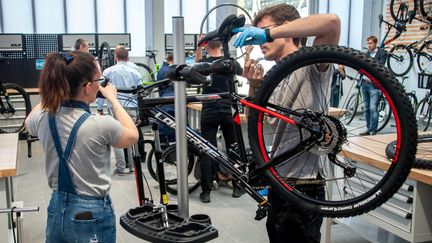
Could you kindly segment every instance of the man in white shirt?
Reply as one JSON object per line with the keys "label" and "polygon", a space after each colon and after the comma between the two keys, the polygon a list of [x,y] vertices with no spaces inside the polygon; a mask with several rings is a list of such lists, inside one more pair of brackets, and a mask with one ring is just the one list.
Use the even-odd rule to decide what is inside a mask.
{"label": "man in white shirt", "polygon": [[[114,55],[114,59],[117,64],[108,68],[103,71],[103,75],[108,78],[109,78],[111,83],[120,89],[129,89],[140,84],[141,82],[141,74],[134,68],[129,64],[128,59],[128,50],[126,50],[124,46],[119,45],[115,48]],[[116,161],[116,168],[113,174],[128,174],[133,170],[133,166],[132,157],[130,149],[128,149],[128,154],[129,168],[126,168],[126,163],[124,153],[122,149],[114,148],[114,152]],[[133,94],[118,94],[118,99],[122,106],[128,110],[130,114],[136,115],[137,101],[132,98]]]}

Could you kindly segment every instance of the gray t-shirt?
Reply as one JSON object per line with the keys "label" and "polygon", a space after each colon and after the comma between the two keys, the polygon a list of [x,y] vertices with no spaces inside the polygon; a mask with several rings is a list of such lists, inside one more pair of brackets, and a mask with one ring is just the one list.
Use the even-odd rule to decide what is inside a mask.
{"label": "gray t-shirt", "polygon": [[[331,85],[331,76],[333,72],[333,68],[331,64],[324,72],[319,71],[316,65],[309,65],[295,71],[276,87],[276,89],[269,101],[285,108],[289,108],[300,112],[306,108],[315,111],[320,111],[326,114],[328,113]],[[277,167],[278,172],[283,176],[293,178],[311,179],[316,177],[321,168],[321,156],[316,153],[306,151],[288,160]],[[272,146],[271,157],[276,156],[284,152],[297,146],[300,141],[300,133],[298,127],[272,117],[269,121],[274,130],[274,134]],[[304,140],[308,135],[304,133],[302,135]]]}
{"label": "gray t-shirt", "polygon": [[[94,196],[105,196],[109,191],[111,183],[110,160],[110,147],[118,142],[122,132],[122,128],[120,123],[110,116],[92,115],[80,126],[77,135],[68,164],[72,175],[72,180],[76,190],[79,195]],[[59,161],[48,123],[48,113],[40,110],[34,110],[28,118],[28,132],[39,137],[45,152],[46,170],[49,185],[53,190],[57,190],[58,167]],[[75,123],[85,111],[81,109],[65,107],[61,107],[60,111],[55,117],[62,148],[64,152],[69,135]]]}

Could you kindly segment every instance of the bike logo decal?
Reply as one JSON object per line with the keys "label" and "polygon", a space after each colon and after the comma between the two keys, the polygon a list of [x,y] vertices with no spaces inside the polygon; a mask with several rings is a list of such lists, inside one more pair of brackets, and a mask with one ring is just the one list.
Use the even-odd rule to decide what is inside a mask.
{"label": "bike logo decal", "polygon": [[[189,141],[190,142],[194,145],[201,151],[210,155],[214,158],[220,157],[220,154],[209,146],[195,137],[191,134],[187,132],[187,137]],[[176,128],[176,123],[171,118],[167,117],[163,114],[159,112],[154,116],[164,123],[170,127],[174,129]]]}

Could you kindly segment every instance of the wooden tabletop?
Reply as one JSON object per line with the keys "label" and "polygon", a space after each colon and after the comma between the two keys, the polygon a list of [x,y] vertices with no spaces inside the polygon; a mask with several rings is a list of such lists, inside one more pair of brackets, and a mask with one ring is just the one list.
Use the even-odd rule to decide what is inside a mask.
{"label": "wooden tabletop", "polygon": [[17,159],[18,143],[18,133],[7,133],[5,134],[0,134],[0,178],[5,177],[12,176],[16,176]]}
{"label": "wooden tabletop", "polygon": [[[345,109],[330,107],[329,109],[329,113],[331,116],[338,117],[342,116],[346,111]],[[189,103],[188,102],[187,107],[193,110],[200,111],[202,110],[202,103],[200,102],[192,102],[194,103]],[[240,116],[241,121],[246,121],[246,117],[245,114],[241,113]]]}
{"label": "wooden tabletop", "polygon": [[[359,137],[349,138],[350,143],[343,146],[343,150],[341,154],[343,154],[347,157],[353,160],[362,162],[384,170],[388,169],[388,167],[391,162],[392,161],[388,160],[385,154],[385,149],[388,143],[396,139],[396,134],[385,134],[383,135],[365,136]],[[413,180],[420,181],[426,184],[432,185],[432,170],[425,170],[412,168],[408,178]],[[416,156],[425,159],[432,160],[432,156],[431,153],[423,153],[419,150]]]}

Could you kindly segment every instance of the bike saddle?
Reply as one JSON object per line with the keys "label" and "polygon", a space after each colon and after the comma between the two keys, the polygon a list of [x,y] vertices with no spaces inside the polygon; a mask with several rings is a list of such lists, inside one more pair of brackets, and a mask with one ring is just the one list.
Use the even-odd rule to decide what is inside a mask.
{"label": "bike saddle", "polygon": [[209,41],[215,40],[219,40],[225,42],[229,42],[230,38],[237,33],[232,33],[232,30],[235,28],[244,26],[245,20],[245,19],[244,15],[241,15],[237,16],[233,14],[225,18],[217,30],[212,31],[208,33],[198,42],[198,46],[200,46],[204,45]]}

